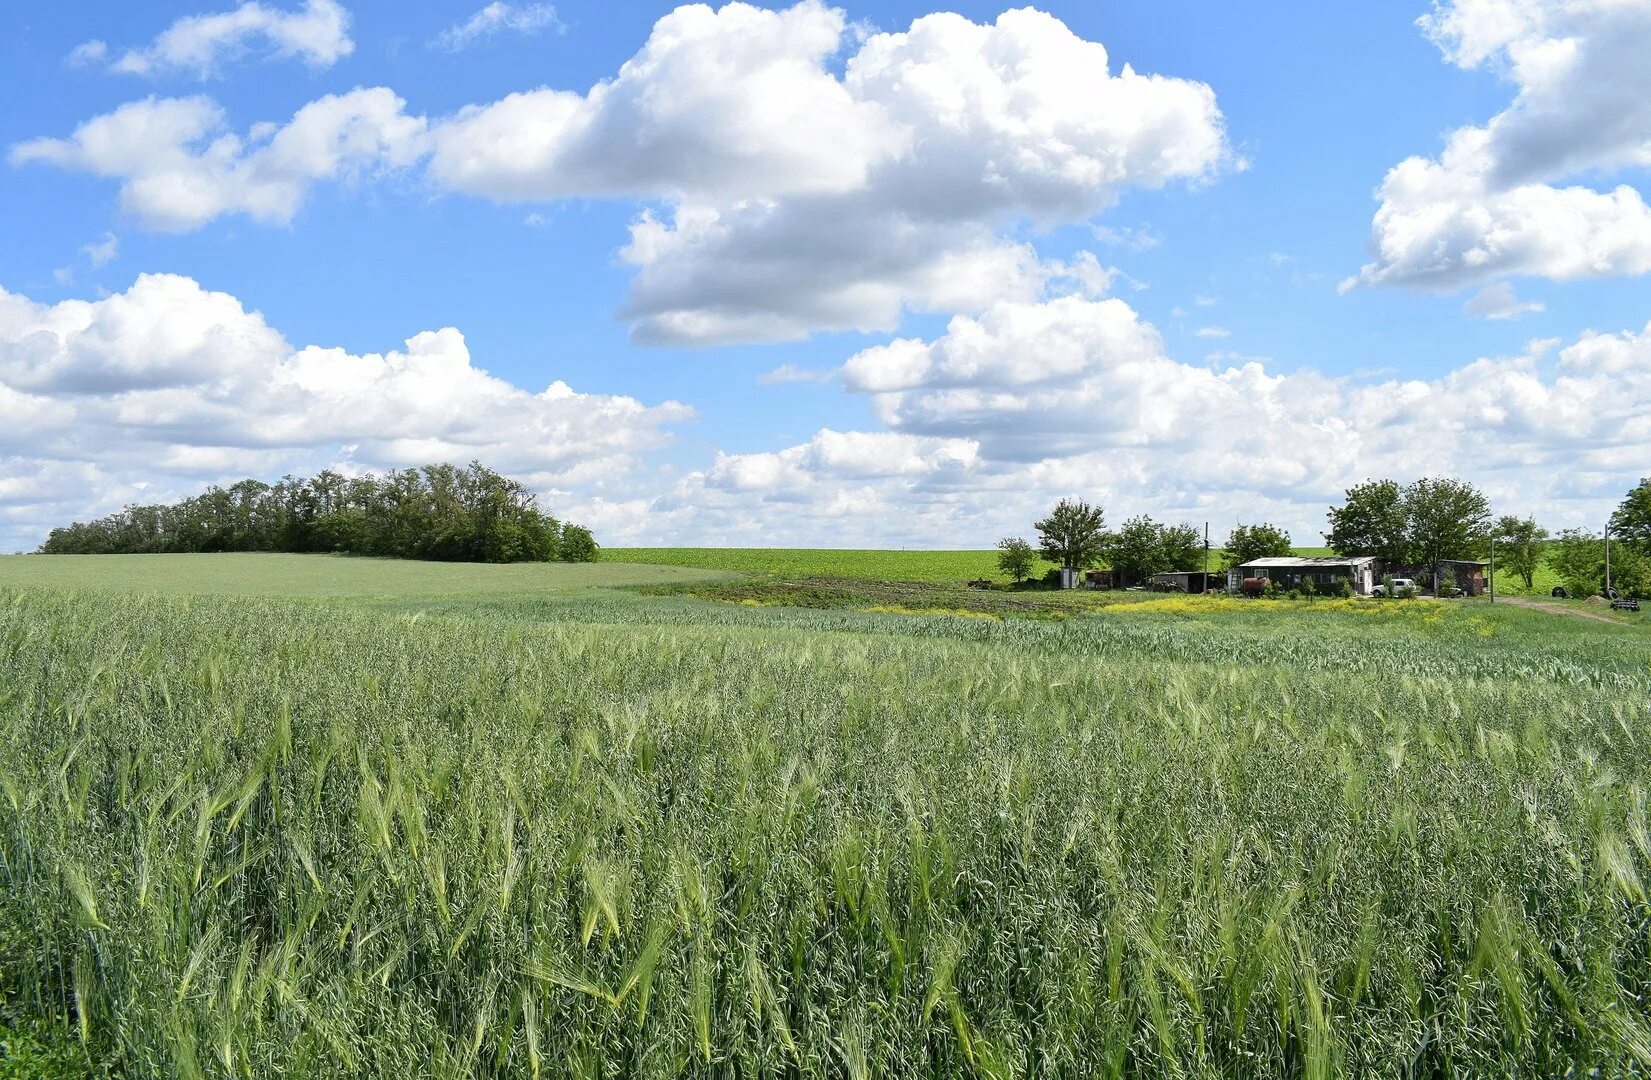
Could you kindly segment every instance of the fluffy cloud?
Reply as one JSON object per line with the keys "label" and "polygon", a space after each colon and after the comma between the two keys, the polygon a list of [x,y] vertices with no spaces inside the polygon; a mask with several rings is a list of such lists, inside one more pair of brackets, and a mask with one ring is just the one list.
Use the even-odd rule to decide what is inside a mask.
{"label": "fluffy cloud", "polygon": [[[641,342],[688,343],[792,339],[820,330],[890,330],[906,309],[973,312],[997,297],[1035,298],[1072,269],[1045,265],[1018,231],[1088,221],[1129,189],[1202,180],[1228,160],[1223,121],[1212,90],[1202,83],[1112,68],[1105,46],[1080,38],[1054,17],[1029,9],[1009,11],[987,25],[949,14],[925,15],[903,32],[869,34],[817,0],[776,11],[741,3],[681,6],[658,20],[645,44],[614,76],[585,91],[533,88],[425,125],[387,89],[363,90],[309,105],[284,129],[261,124],[243,138],[229,133],[216,106],[200,99],[137,102],[86,123],[69,140],[42,139],[13,148],[13,163],[42,161],[120,179],[125,207],[151,226],[187,230],[228,212],[276,222],[289,221],[311,183],[427,159],[426,177],[434,187],[505,201],[543,201],[579,197],[643,199],[662,204],[640,214],[620,255],[637,270],[625,314]],[[312,151],[301,156],[271,152],[291,140]],[[291,134],[302,118],[315,130],[302,140]]]}
{"label": "fluffy cloud", "polygon": [[690,198],[720,205],[743,199],[859,188],[873,164],[903,151],[905,139],[876,103],[860,102],[826,67],[845,33],[844,13],[809,0],[778,13],[735,2],[717,11],[702,5],[681,6],[658,21],[643,48],[622,66],[616,78],[598,84],[586,94],[541,88],[463,110],[434,130],[431,177],[449,189],[508,200],[616,196]]}
{"label": "fluffy cloud", "polygon": [[[182,17],[157,36],[149,46],[125,52],[109,64],[112,71],[147,76],[182,70],[204,79],[216,73],[222,65],[258,50],[277,58],[297,58],[315,68],[328,68],[353,51],[354,45],[349,35],[350,14],[335,0],[306,0],[303,9],[288,12],[252,0],[229,12]],[[76,47],[69,59],[75,64],[102,62],[109,54],[106,43],[93,40]]]}
{"label": "fluffy cloud", "polygon": [[121,180],[122,208],[155,230],[183,231],[199,227],[223,214],[244,213],[261,222],[290,223],[314,182],[410,164],[417,159],[425,123],[404,113],[404,102],[387,89],[376,88],[323,97],[302,107],[286,125],[256,124],[244,138],[228,131],[222,109],[204,97],[139,100],[82,124],[68,139],[38,139],[15,146],[9,155],[13,165],[42,162]]}
{"label": "fluffy cloud", "polygon": [[1519,356],[1477,360],[1435,379],[1366,383],[1304,371],[1276,374],[1256,360],[1219,368],[1183,364],[1166,356],[1157,332],[1120,301],[1070,297],[1039,304],[1000,303],[978,317],[959,317],[933,341],[903,340],[856,354],[839,373],[848,390],[868,395],[886,430],[870,432],[823,431],[808,443],[773,452],[719,456],[711,467],[687,474],[657,499],[603,505],[614,526],[657,541],[809,543],[981,545],[1020,532],[1055,498],[1074,493],[1103,500],[1115,518],[1142,511],[1173,520],[1210,521],[1219,536],[1237,520],[1274,519],[1310,544],[1323,524],[1323,510],[1349,485],[1370,476],[1460,475],[1481,483],[1501,509],[1536,513],[1553,526],[1595,521],[1638,479],[1651,452],[1651,332],[1589,333],[1567,347],[1540,340]]}
{"label": "fluffy cloud", "polygon": [[[904,33],[871,35],[846,61],[841,86],[851,99],[899,134],[898,152],[848,158],[863,162],[864,180],[838,190],[798,192],[772,187],[765,196],[734,202],[708,191],[685,193],[666,221],[648,214],[636,223],[625,257],[639,268],[626,315],[635,321],[638,340],[680,343],[796,338],[818,329],[888,330],[906,307],[930,311],[978,310],[996,296],[1037,296],[1049,276],[1029,244],[1005,238],[1019,221],[1041,226],[1087,220],[1113,203],[1121,189],[1203,178],[1225,158],[1224,135],[1213,93],[1201,83],[1139,75],[1127,66],[1113,75],[1104,46],[1082,40],[1055,18],[1024,9],[1006,13],[989,26],[948,14],[921,17]],[[841,140],[820,139],[820,151],[844,154]]]}
{"label": "fluffy cloud", "polygon": [[206,290],[185,276],[144,275],[128,290],[101,300],[43,305],[0,289],[0,477],[0,549],[34,545],[52,523],[117,507],[123,502],[188,492],[203,483],[251,474],[268,476],[332,464],[371,468],[476,458],[546,489],[587,484],[598,492],[611,478],[632,472],[645,454],[668,443],[670,426],[691,418],[691,409],[673,402],[649,406],[628,397],[580,394],[558,380],[536,394],[494,377],[473,364],[461,333],[450,328],[416,334],[402,351],[362,355],[314,346],[295,349],[258,314],[230,295]]}
{"label": "fluffy cloud", "polygon": [[1518,89],[1513,103],[1483,126],[1456,130],[1437,161],[1413,156],[1392,169],[1381,186],[1372,236],[1377,258],[1346,284],[1402,284],[1448,290],[1517,274],[1562,280],[1651,272],[1651,212],[1638,190],[1622,183],[1607,191],[1565,182],[1580,175],[1651,166],[1651,99],[1643,90],[1651,81],[1651,6],[1637,0],[1452,0],[1419,21],[1450,62],[1467,69],[1486,67],[1506,76]]}
{"label": "fluffy cloud", "polygon": [[548,28],[561,28],[554,6],[543,3],[534,3],[519,7],[495,0],[478,11],[467,20],[445,30],[430,42],[430,47],[452,52],[457,52],[504,33],[535,34]]}

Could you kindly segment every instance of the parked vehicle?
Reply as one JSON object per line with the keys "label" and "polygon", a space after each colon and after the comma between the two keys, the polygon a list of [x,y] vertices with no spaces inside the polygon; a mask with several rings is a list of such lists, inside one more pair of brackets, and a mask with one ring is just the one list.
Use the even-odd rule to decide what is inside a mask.
{"label": "parked vehicle", "polygon": [[1391,595],[1397,596],[1412,593],[1417,589],[1416,583],[1413,579],[1405,578],[1392,578],[1381,584],[1376,585],[1373,590],[1373,595],[1390,595],[1387,591],[1390,585],[1392,590]]}

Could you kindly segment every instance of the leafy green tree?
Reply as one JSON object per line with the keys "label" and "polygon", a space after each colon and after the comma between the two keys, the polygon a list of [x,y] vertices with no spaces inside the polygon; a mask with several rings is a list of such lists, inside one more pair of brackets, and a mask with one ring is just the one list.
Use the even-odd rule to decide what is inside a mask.
{"label": "leafy green tree", "polygon": [[560,542],[560,556],[563,561],[572,562],[593,562],[597,560],[598,546],[591,532],[582,526],[570,524],[562,526]]}
{"label": "leafy green tree", "polygon": [[1416,559],[1431,567],[1435,593],[1441,584],[1440,561],[1472,558],[1482,553],[1490,531],[1490,505],[1485,495],[1473,484],[1450,478],[1422,478],[1405,487],[1401,501],[1410,550]]}
{"label": "leafy green tree", "polygon": [[1618,543],[1613,539],[1610,553],[1611,585],[1620,595],[1641,598],[1651,597],[1651,557],[1643,553],[1636,547]]}
{"label": "leafy green tree", "polygon": [[1034,565],[1036,553],[1028,542],[1020,538],[1004,538],[997,545],[999,551],[997,562],[999,570],[1010,575],[1017,585],[1030,576]]}
{"label": "leafy green tree", "polygon": [[1347,490],[1344,505],[1329,509],[1330,529],[1325,536],[1332,549],[1342,556],[1373,555],[1391,564],[1421,563],[1432,567],[1434,589],[1438,589],[1441,560],[1473,558],[1482,551],[1490,530],[1490,508],[1488,500],[1473,484],[1450,478],[1423,478],[1403,486],[1392,480],[1370,481]]}
{"label": "leafy green tree", "polygon": [[1403,564],[1412,561],[1411,535],[1408,527],[1402,488],[1395,480],[1366,481],[1347,489],[1343,505],[1331,508],[1328,513],[1330,527],[1325,536],[1326,542],[1339,556],[1374,556],[1388,563]]}
{"label": "leafy green tree", "polygon": [[1205,546],[1201,532],[1190,523],[1176,526],[1161,526],[1159,540],[1162,551],[1162,559],[1167,570],[1188,571],[1203,568]]}
{"label": "leafy green tree", "polygon": [[1046,518],[1035,523],[1039,536],[1040,553],[1048,560],[1064,568],[1083,570],[1095,565],[1100,560],[1105,533],[1104,510],[1080,500],[1061,499]]}
{"label": "leafy green tree", "polygon": [[1259,523],[1254,525],[1238,525],[1230,533],[1225,546],[1225,561],[1228,569],[1244,565],[1258,558],[1290,556],[1293,551],[1290,535],[1286,531],[1268,523]]}
{"label": "leafy green tree", "polygon": [[1619,539],[1637,548],[1640,554],[1651,555],[1651,478],[1645,478],[1627,495],[1610,520],[1611,533],[1614,539]]}
{"label": "leafy green tree", "polygon": [[1142,515],[1129,520],[1116,532],[1109,536],[1104,548],[1105,557],[1114,570],[1127,582],[1143,582],[1158,573],[1172,569],[1162,538],[1163,527],[1149,517]]}
{"label": "leafy green tree", "polygon": [[1534,576],[1540,561],[1543,544],[1549,539],[1549,532],[1537,524],[1534,518],[1522,518],[1512,515],[1505,515],[1499,518],[1491,530],[1498,543],[1496,551],[1498,566],[1519,577],[1528,591],[1534,588]]}
{"label": "leafy green tree", "polygon": [[1602,539],[1585,530],[1568,529],[1561,532],[1547,550],[1548,564],[1572,596],[1583,597],[1600,593],[1604,582],[1604,544]]}

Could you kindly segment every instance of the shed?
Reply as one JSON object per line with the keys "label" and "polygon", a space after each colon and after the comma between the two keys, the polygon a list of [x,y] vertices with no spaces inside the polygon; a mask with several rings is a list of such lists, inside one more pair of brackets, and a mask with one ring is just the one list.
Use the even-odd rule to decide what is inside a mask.
{"label": "shed", "polygon": [[1149,586],[1157,590],[1193,593],[1202,593],[1211,588],[1219,588],[1223,579],[1221,574],[1198,571],[1173,571],[1153,575]]}

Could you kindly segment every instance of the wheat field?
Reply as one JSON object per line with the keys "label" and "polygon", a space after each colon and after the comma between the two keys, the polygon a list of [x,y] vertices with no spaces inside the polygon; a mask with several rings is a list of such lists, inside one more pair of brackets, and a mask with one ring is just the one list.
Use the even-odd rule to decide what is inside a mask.
{"label": "wheat field", "polygon": [[582,597],[558,608],[391,611],[339,603],[38,588],[0,590],[0,1022],[48,1042],[66,1075],[226,1077],[1280,1076],[1636,1075],[1651,1068],[1651,908],[1647,902],[1651,675],[1644,631],[1480,608],[1144,610],[1048,623],[733,608],[671,599]]}

